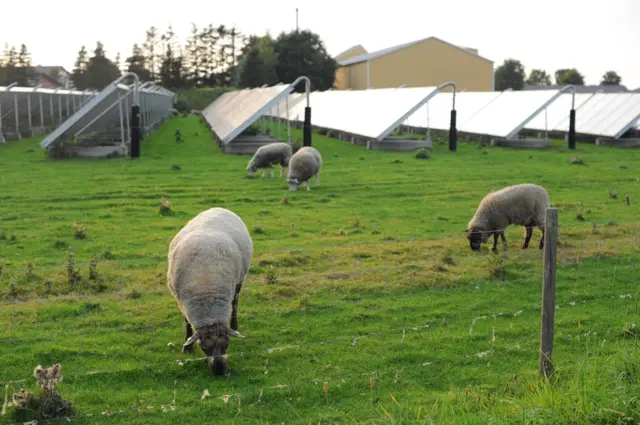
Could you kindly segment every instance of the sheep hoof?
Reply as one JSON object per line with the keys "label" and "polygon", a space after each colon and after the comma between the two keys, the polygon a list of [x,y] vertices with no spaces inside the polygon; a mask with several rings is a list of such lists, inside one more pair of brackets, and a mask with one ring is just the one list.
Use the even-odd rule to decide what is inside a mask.
{"label": "sheep hoof", "polygon": [[497,254],[498,253],[498,249],[495,247],[494,246],[491,250],[492,252]]}
{"label": "sheep hoof", "polygon": [[183,353],[189,354],[193,353],[194,349],[193,350],[193,345],[188,345],[190,346],[184,346],[182,350]]}

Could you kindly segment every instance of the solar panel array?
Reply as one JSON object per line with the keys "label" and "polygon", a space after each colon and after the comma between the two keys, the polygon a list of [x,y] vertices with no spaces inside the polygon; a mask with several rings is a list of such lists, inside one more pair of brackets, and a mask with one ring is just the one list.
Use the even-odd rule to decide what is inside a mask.
{"label": "solar panel array", "polygon": [[98,93],[90,91],[64,90],[57,90],[42,88],[20,87],[9,87],[0,86],[0,139],[16,140],[52,130],[73,114],[86,102]]}
{"label": "solar panel array", "polygon": [[[58,126],[41,142],[40,147],[47,148],[74,139],[82,143],[92,144],[113,143],[124,146],[130,144],[131,126],[131,110],[134,103],[135,85],[127,85],[114,82],[98,93],[92,93],[91,97],[83,104],[78,107],[67,119]],[[148,83],[144,83],[138,87],[138,101],[140,108],[140,127],[143,135],[151,133],[164,119],[170,116],[173,103],[174,93],[161,87]]]}
{"label": "solar panel array", "polygon": [[[507,139],[515,137],[523,130],[569,132],[569,115],[572,103],[572,94],[555,90],[542,91],[532,90],[527,91],[479,92],[462,92],[456,94],[457,128],[459,132]],[[434,88],[411,88],[328,91],[311,92],[312,126],[358,135],[368,139],[379,139],[383,128],[398,121],[420,97]],[[640,93],[600,93],[596,94],[575,94],[576,134],[618,138],[640,124]],[[402,121],[404,125],[420,129],[448,130],[453,99],[452,92],[440,92]],[[303,119],[304,103],[299,103],[300,95],[291,93],[287,101],[289,108],[285,108],[285,100],[281,100],[276,107],[271,108],[267,115],[299,122]]]}

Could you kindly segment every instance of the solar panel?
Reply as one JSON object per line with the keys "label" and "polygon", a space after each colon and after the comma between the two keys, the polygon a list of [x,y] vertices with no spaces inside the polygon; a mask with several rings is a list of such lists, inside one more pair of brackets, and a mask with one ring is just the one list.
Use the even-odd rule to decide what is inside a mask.
{"label": "solar panel", "polygon": [[[546,123],[545,120],[545,111],[543,110],[524,126],[527,129],[541,131],[551,130],[565,119],[569,119],[570,112],[572,104],[572,93],[564,93],[546,108]],[[595,95],[591,93],[577,93],[575,96],[575,110],[579,111],[581,107],[591,100],[590,99]],[[582,113],[577,112],[576,117]]]}
{"label": "solar panel", "polygon": [[0,136],[4,135],[8,139],[18,140],[24,137],[28,137],[54,128],[70,116],[87,100],[96,94],[95,92],[84,92],[68,90],[57,90],[14,86],[9,89],[0,86]]}
{"label": "solar panel", "polygon": [[[580,109],[580,114],[576,114],[576,133],[608,137],[616,139],[620,137],[636,123],[640,114],[640,94],[636,93],[597,93],[584,107]],[[561,122],[554,130],[561,131],[567,131],[568,127],[568,119]]]}
{"label": "solar panel", "polygon": [[292,91],[294,87],[288,84],[281,84],[269,87],[245,89],[227,93],[214,101],[203,110],[202,114],[217,137],[225,144],[229,143],[267,112],[281,99]]}
{"label": "solar panel", "polygon": [[[409,119],[407,125],[420,128],[429,128],[441,130],[448,130],[450,126],[450,112],[452,108],[453,93],[439,93],[424,106],[414,113]],[[502,92],[462,92],[456,94],[456,98],[457,124],[462,123],[467,121],[502,94]]]}
{"label": "solar panel", "polygon": [[[104,89],[86,102],[72,115],[48,135],[39,145],[45,149],[75,138],[80,141],[115,142],[123,144],[130,143],[130,116],[133,103],[133,86],[111,83]],[[173,102],[173,93],[165,89],[157,87],[143,87],[139,89],[140,114],[141,122],[140,126],[143,133],[148,133],[160,122],[171,114],[170,108]]]}
{"label": "solar panel", "polygon": [[459,131],[467,133],[493,136],[503,138],[510,138],[516,135],[529,119],[548,103],[553,101],[553,98],[559,96],[559,90],[541,90],[539,91],[505,91],[492,102],[488,104],[467,121],[461,122],[458,126]]}
{"label": "solar panel", "polygon": [[[313,107],[312,122],[315,127],[326,128],[369,139],[380,141],[389,135],[431,96],[435,96],[438,92],[436,87],[424,87],[420,88],[398,88],[343,91],[335,91],[313,92],[311,96],[311,103]],[[303,115],[305,103],[299,102],[289,109],[289,115],[291,120],[300,120]]]}

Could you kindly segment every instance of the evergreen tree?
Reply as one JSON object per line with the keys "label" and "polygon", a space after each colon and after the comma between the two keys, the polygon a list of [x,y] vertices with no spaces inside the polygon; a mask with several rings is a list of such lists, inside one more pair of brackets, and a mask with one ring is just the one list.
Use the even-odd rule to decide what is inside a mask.
{"label": "evergreen tree", "polygon": [[145,66],[145,58],[144,53],[142,49],[138,44],[134,44],[132,51],[132,55],[124,61],[127,63],[126,71],[135,73],[141,81],[151,80],[151,73]]}
{"label": "evergreen tree", "polygon": [[83,45],[78,53],[76,61],[74,67],[71,78],[75,87],[79,90],[84,90],[88,88],[87,85],[86,73],[88,64],[88,57],[86,49],[84,45]]}
{"label": "evergreen tree", "polygon": [[98,41],[92,57],[88,60],[87,68],[85,74],[86,78],[87,88],[102,90],[121,75],[121,74],[115,63],[108,59],[102,43]]}

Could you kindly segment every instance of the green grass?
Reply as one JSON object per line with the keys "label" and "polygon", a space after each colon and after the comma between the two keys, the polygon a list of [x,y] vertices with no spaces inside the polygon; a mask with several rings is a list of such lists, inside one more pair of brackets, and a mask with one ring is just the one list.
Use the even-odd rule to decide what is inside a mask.
{"label": "green grass", "polygon": [[[572,424],[634,423],[640,421],[640,351],[638,347],[638,254],[640,179],[638,152],[580,144],[574,153],[556,141],[552,149],[530,152],[460,143],[457,153],[449,153],[444,142],[436,142],[429,159],[416,158],[416,153],[375,152],[315,134],[313,142],[325,158],[319,187],[290,193],[282,178],[245,177],[248,156],[223,155],[197,117],[172,118],[143,143],[140,160],[47,160],[34,139],[0,145],[0,342],[0,382],[9,382],[8,393],[34,386],[33,367],[61,362],[64,378],[59,392],[76,406],[76,423],[130,424],[214,421],[220,423]],[[232,341],[229,353],[232,375],[217,379],[205,369],[199,349],[192,356],[179,353],[184,336],[182,318],[166,287],[166,253],[172,237],[193,216],[214,205],[228,208],[241,215],[253,235],[255,255],[240,301],[240,330],[248,339]],[[558,373],[551,382],[537,378],[542,254],[536,229],[530,250],[521,250],[522,230],[515,227],[506,232],[510,247],[505,255],[471,252],[463,232],[480,199],[491,190],[524,181],[545,185],[560,216],[558,283],[554,359]],[[0,425],[31,419],[9,408]],[[173,133],[179,128],[185,142],[177,144]],[[584,158],[584,165],[570,164],[573,156]],[[161,198],[169,209],[160,213]],[[74,257],[70,272],[69,246]]]}

